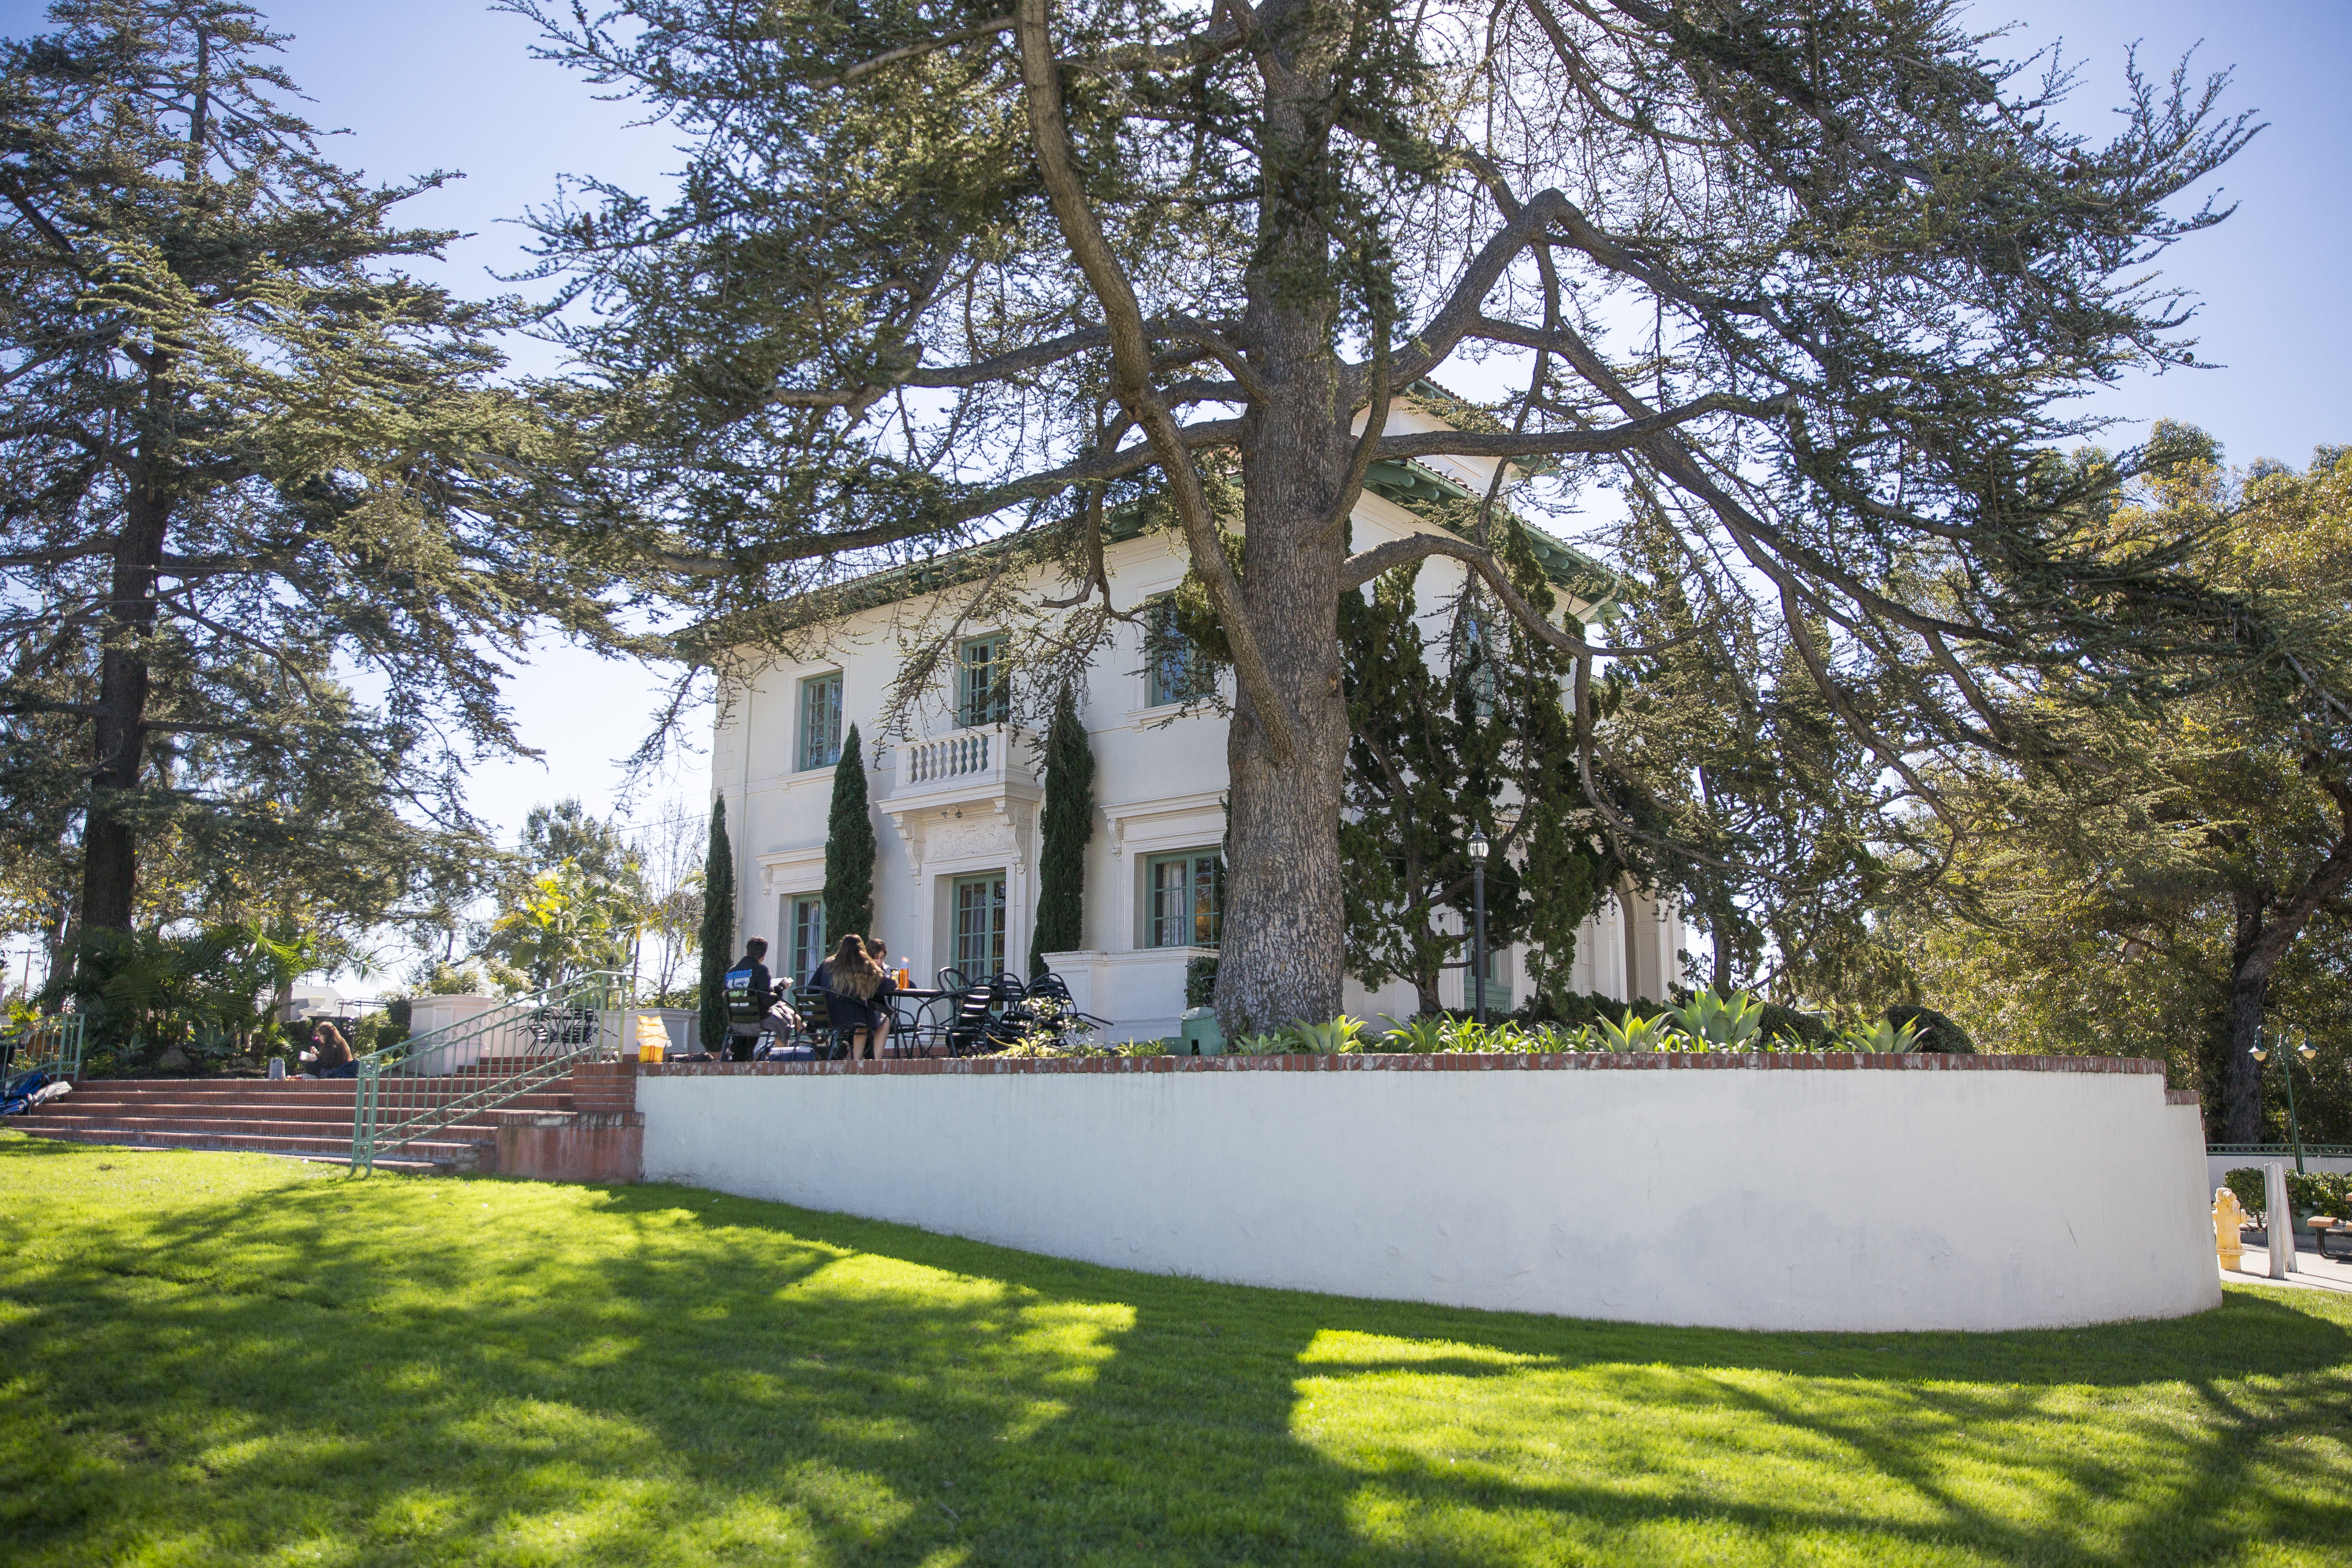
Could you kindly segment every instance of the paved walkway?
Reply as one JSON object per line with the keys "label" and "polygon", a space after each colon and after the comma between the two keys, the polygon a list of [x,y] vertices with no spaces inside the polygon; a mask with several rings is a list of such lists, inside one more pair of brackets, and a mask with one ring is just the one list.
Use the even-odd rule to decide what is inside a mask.
{"label": "paved walkway", "polygon": [[2267,1248],[2250,1246],[2244,1250],[2240,1272],[2221,1271],[2221,1279],[2242,1283],[2283,1284],[2288,1287],[2320,1289],[2352,1295],[2352,1262],[2321,1258],[2312,1247],[2297,1247],[2294,1270],[2279,1282],[2269,1279],[2269,1256]]}

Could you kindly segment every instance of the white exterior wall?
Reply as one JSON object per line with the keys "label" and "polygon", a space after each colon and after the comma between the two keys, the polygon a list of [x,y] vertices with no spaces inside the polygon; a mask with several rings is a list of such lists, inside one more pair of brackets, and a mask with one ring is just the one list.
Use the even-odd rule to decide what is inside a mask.
{"label": "white exterior wall", "polygon": [[1610,1320],[1776,1330],[1996,1330],[2180,1315],[2220,1305],[2196,1108],[2167,1105],[2160,1073],[2023,1070],[1221,1070],[1215,1058],[1129,1071],[876,1072],[650,1069],[637,1080],[647,1177],[897,1222],[1053,1256],[1245,1284]]}
{"label": "white exterior wall", "polygon": [[[924,604],[913,601],[866,612],[840,622],[821,658],[769,666],[750,686],[723,692],[712,752],[714,786],[725,800],[737,864],[739,939],[763,935],[780,975],[790,962],[789,900],[821,891],[833,769],[796,770],[801,681],[837,668],[844,674],[844,724],[857,723],[864,743],[877,839],[875,930],[924,984],[950,960],[947,890],[954,876],[1003,869],[1007,879],[1006,968],[1025,974],[1034,917],[1038,779],[1030,766],[1033,736],[1012,737],[1009,769],[972,788],[915,789],[902,783],[909,741],[883,742],[874,731],[899,662],[898,625],[919,618]],[[1224,834],[1227,721],[1213,712],[1171,720],[1174,709],[1149,710],[1139,631],[1118,627],[1113,650],[1096,660],[1080,698],[1096,763],[1096,822],[1086,861],[1086,948],[1091,1012],[1111,1019],[1117,1034],[1150,1037],[1175,1034],[1183,1004],[1183,961],[1175,952],[1144,947],[1144,867],[1150,855],[1218,846]],[[1628,972],[1625,905],[1608,901],[1580,935],[1576,988],[1623,1000],[1664,997],[1678,975],[1685,932],[1678,912],[1633,895],[1629,919],[1648,923]],[[1105,561],[1115,603],[1127,609],[1175,588],[1187,570],[1181,543],[1162,534],[1108,545]],[[1368,491],[1354,515],[1357,549],[1428,528],[1409,511]],[[1414,994],[1401,983],[1372,993],[1350,981],[1343,1005],[1356,1016],[1411,1016]],[[1420,590],[1433,615],[1458,591],[1463,567],[1441,557],[1424,563]],[[951,694],[944,689],[918,721],[913,742],[952,732]],[[1502,952],[1514,1002],[1528,995],[1522,952]],[[1432,465],[1484,489],[1484,466],[1433,459]],[[1460,971],[1444,977],[1441,999],[1459,1006],[1465,994]],[[1427,417],[1400,405],[1397,429],[1429,427]]]}

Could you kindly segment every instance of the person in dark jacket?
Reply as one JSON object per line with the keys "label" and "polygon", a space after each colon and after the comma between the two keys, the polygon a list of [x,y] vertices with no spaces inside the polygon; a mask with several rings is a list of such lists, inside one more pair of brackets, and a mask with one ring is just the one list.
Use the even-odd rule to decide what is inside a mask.
{"label": "person in dark jacket", "polygon": [[750,1061],[775,998],[772,976],[763,961],[769,945],[763,938],[753,936],[747,941],[744,953],[724,977],[724,994],[729,1027],[726,1054],[730,1060]]}
{"label": "person in dark jacket", "polygon": [[856,1059],[862,1054],[870,1059],[879,1059],[890,1030],[891,1016],[887,1003],[896,987],[887,971],[867,951],[860,935],[844,935],[833,954],[818,969],[811,984],[827,994],[829,1016],[835,1028],[850,1030],[849,1058]]}

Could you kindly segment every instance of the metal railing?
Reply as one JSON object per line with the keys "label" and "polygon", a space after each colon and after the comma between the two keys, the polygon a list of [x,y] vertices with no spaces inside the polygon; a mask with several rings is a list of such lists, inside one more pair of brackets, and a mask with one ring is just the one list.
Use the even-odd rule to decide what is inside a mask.
{"label": "metal railing", "polygon": [[374,1159],[548,1086],[582,1061],[619,1059],[623,1013],[628,1003],[627,978],[616,973],[599,972],[506,1002],[477,1016],[356,1058],[352,1169],[371,1172]]}
{"label": "metal railing", "polygon": [[35,1068],[44,1068],[66,1079],[79,1080],[82,1067],[87,1018],[83,1014],[68,1012],[38,1018],[27,1026],[9,1032],[5,1039],[12,1049],[1,1054],[6,1058],[5,1075],[11,1078]]}
{"label": "metal railing", "polygon": [[[2263,1156],[2291,1160],[2298,1155],[2297,1146],[2292,1143],[2208,1143],[2206,1151],[2210,1156]],[[2337,1158],[2352,1157],[2352,1145],[2306,1143],[2301,1147],[2301,1153],[2307,1157]]]}

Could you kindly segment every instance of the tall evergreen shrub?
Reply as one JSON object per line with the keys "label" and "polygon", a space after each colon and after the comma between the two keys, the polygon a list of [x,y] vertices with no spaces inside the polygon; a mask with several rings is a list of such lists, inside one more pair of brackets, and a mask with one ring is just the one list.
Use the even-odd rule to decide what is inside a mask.
{"label": "tall evergreen shrub", "polygon": [[874,877],[877,846],[868,809],[868,795],[858,729],[851,724],[836,765],[826,842],[824,900],[825,932],[828,942],[836,942],[845,934],[869,934],[874,916]]}
{"label": "tall evergreen shrub", "polygon": [[734,955],[735,895],[732,851],[727,828],[724,798],[714,798],[704,877],[704,905],[700,935],[699,1038],[703,1050],[715,1052],[723,1047],[729,1035],[723,993],[723,978]]}
{"label": "tall evergreen shrub", "polygon": [[1056,702],[1045,742],[1046,776],[1041,822],[1042,838],[1036,924],[1029,953],[1032,977],[1046,973],[1044,953],[1078,950],[1083,944],[1084,849],[1092,834],[1094,763],[1071,687],[1065,686]]}

